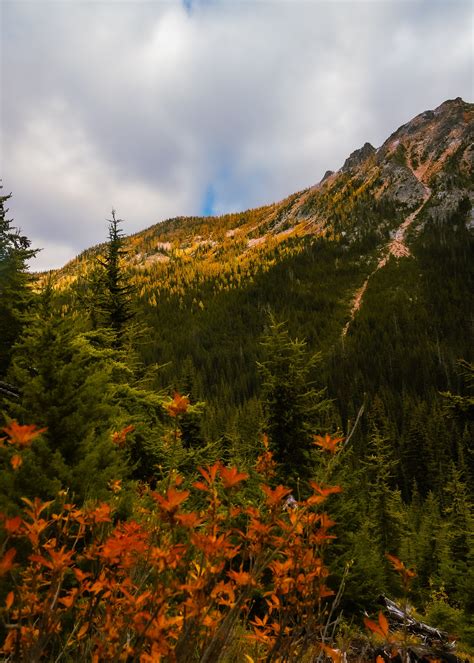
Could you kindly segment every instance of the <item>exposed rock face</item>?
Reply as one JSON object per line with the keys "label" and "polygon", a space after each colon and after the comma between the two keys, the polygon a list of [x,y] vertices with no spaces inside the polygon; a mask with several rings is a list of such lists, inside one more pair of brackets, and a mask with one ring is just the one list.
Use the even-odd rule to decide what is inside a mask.
{"label": "exposed rock face", "polygon": [[371,144],[366,142],[363,147],[351,153],[344,163],[341,169],[342,172],[347,172],[358,167],[359,166],[376,152],[375,148]]}
{"label": "exposed rock face", "polygon": [[378,151],[377,160],[381,164],[392,158],[405,165],[411,166],[418,176],[426,182],[442,170],[464,171],[467,177],[472,177],[472,152],[474,116],[474,106],[458,98],[453,100],[448,100],[432,111],[423,112],[401,127],[388,138]]}
{"label": "exposed rock face", "polygon": [[382,176],[386,183],[386,187],[384,190],[384,195],[410,207],[415,206],[423,199],[424,191],[424,187],[409,168],[397,164],[390,161],[385,163],[382,169]]}
{"label": "exposed rock face", "polygon": [[328,179],[328,178],[334,174],[334,171],[330,170],[327,170],[324,175],[320,182],[321,183]]}

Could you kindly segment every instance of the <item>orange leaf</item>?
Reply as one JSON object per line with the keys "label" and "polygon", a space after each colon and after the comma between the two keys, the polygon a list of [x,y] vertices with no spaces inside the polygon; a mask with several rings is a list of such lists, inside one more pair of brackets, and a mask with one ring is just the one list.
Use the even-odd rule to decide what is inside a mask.
{"label": "orange leaf", "polygon": [[90,573],[84,572],[81,569],[77,568],[73,568],[73,571],[75,576],[78,581],[78,582],[82,583],[86,578],[90,577]]}
{"label": "orange leaf", "polygon": [[16,471],[22,465],[23,461],[22,457],[18,455],[11,456],[10,463],[14,471]]}
{"label": "orange leaf", "polygon": [[168,488],[165,498],[157,493],[152,494],[154,498],[158,503],[161,509],[167,512],[172,512],[177,510],[180,504],[186,500],[189,495],[189,490],[177,491],[174,487]]}
{"label": "orange leaf", "polygon": [[13,420],[10,424],[2,429],[7,434],[9,443],[21,447],[26,447],[37,437],[47,430],[46,428],[38,429],[35,424],[29,425],[22,425]]}
{"label": "orange leaf", "polygon": [[335,454],[338,450],[337,445],[341,443],[345,439],[342,437],[331,437],[328,433],[324,436],[314,435],[313,440],[313,444],[320,447],[325,450],[333,454]]}
{"label": "orange leaf", "polygon": [[171,401],[165,407],[169,415],[174,418],[178,416],[187,412],[190,403],[189,398],[185,396],[181,396],[178,392],[175,392]]}
{"label": "orange leaf", "polygon": [[86,623],[82,625],[77,634],[77,639],[79,640],[84,637],[87,632],[89,628],[89,624],[87,623]]}
{"label": "orange leaf", "polygon": [[13,566],[13,560],[16,554],[16,549],[10,548],[5,554],[3,558],[0,561],[0,577],[6,574]]}
{"label": "orange leaf", "polygon": [[239,473],[236,467],[227,468],[221,465],[220,470],[220,475],[223,485],[225,489],[231,488],[241,482],[247,479],[249,475],[246,473]]}
{"label": "orange leaf", "polygon": [[112,510],[110,505],[104,502],[99,504],[98,506],[91,510],[87,512],[87,516],[96,524],[108,522],[112,522],[111,518],[111,514]]}
{"label": "orange leaf", "polygon": [[384,637],[384,635],[378,623],[375,622],[366,617],[364,617],[364,623],[366,627],[367,628],[374,633],[378,634],[379,636]]}
{"label": "orange leaf", "polygon": [[386,553],[386,557],[390,562],[396,571],[403,571],[405,570],[405,566],[397,556]]}
{"label": "orange leaf", "polygon": [[193,528],[198,526],[202,521],[195,512],[176,514],[176,519],[182,526],[187,527]]}
{"label": "orange leaf", "polygon": [[[198,470],[204,478],[206,482],[210,485],[214,484],[217,473],[220,469],[221,465],[220,461],[216,461],[213,465],[206,468],[198,467]],[[195,484],[194,485],[195,487],[199,487]]]}
{"label": "orange leaf", "polygon": [[125,446],[128,433],[132,432],[136,429],[133,425],[129,425],[125,427],[120,431],[112,433],[112,442],[118,446],[119,448],[123,448]]}
{"label": "orange leaf", "polygon": [[310,484],[315,492],[320,494],[321,496],[326,497],[332,494],[340,493],[343,490],[341,486],[321,486],[315,482],[311,481],[310,480]]}
{"label": "orange leaf", "polygon": [[320,646],[323,651],[330,657],[333,662],[334,663],[342,663],[342,654],[340,650],[334,649],[325,644],[321,643]]}
{"label": "orange leaf", "polygon": [[285,487],[279,484],[273,491],[268,485],[262,485],[261,488],[266,496],[266,502],[268,506],[275,506],[281,502],[290,492],[291,494],[291,489]]}
{"label": "orange leaf", "polygon": [[384,639],[387,639],[389,634],[389,627],[388,622],[386,618],[381,611],[379,612],[378,619],[378,623],[375,622],[365,617],[364,618],[364,622],[366,627],[373,632],[379,635]]}
{"label": "orange leaf", "polygon": [[326,499],[326,497],[321,495],[312,495],[305,501],[306,505],[311,506],[323,503]]}
{"label": "orange leaf", "polygon": [[7,611],[8,610],[10,609],[14,601],[14,592],[12,591],[10,591],[7,595],[5,603]]}
{"label": "orange leaf", "polygon": [[256,584],[251,574],[242,570],[238,571],[234,571],[230,570],[227,574],[236,584],[240,586],[251,585]]}
{"label": "orange leaf", "polygon": [[193,482],[193,487],[199,490],[209,492],[209,486],[203,482],[199,481]]}
{"label": "orange leaf", "polygon": [[23,522],[21,517],[20,516],[16,516],[5,520],[4,527],[6,531],[9,535],[16,533],[20,528]]}
{"label": "orange leaf", "polygon": [[378,619],[380,627],[385,637],[387,637],[389,633],[389,625],[387,619],[384,614],[380,611],[379,614]]}
{"label": "orange leaf", "polygon": [[319,515],[319,519],[321,526],[321,528],[326,529],[330,528],[336,524],[336,522],[330,519],[328,515],[325,513],[323,513]]}
{"label": "orange leaf", "polygon": [[392,565],[395,570],[402,575],[404,579],[408,581],[410,579],[416,576],[416,572],[406,567],[404,563],[397,557],[393,555],[386,553],[386,557]]}
{"label": "orange leaf", "polygon": [[319,588],[318,593],[320,598],[326,598],[334,595],[334,591],[330,589],[325,585],[321,585]]}
{"label": "orange leaf", "polygon": [[70,608],[73,604],[77,593],[79,591],[76,589],[63,597],[58,599],[58,602],[65,606],[66,608]]}

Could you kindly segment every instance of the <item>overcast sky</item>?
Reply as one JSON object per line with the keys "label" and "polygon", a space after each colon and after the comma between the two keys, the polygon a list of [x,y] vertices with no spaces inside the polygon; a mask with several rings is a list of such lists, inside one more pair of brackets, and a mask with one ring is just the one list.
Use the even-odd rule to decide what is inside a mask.
{"label": "overcast sky", "polygon": [[473,102],[473,0],[306,0],[245,0],[144,0],[0,0],[1,40],[1,174],[5,192],[13,192],[9,214],[42,252],[31,266],[35,269],[57,268],[86,247],[105,240],[110,209],[115,206],[128,234],[175,215],[210,214],[241,210],[279,199],[319,181],[327,169],[339,169],[347,155],[366,141],[378,147],[392,131],[418,113],[458,96]]}

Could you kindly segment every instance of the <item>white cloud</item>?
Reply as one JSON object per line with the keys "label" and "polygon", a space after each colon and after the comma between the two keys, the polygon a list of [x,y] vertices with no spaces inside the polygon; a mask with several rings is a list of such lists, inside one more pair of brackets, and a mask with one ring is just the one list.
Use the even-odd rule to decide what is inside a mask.
{"label": "white cloud", "polygon": [[444,3],[435,1],[269,2],[134,2],[126,0],[111,2],[52,1],[20,2],[2,1],[1,71],[3,95],[1,122],[4,185],[15,194],[10,206],[17,224],[44,249],[36,266],[55,266],[106,235],[104,220],[113,204],[131,233],[168,216],[199,213],[206,192],[212,185],[216,211],[242,209],[279,199],[318,180],[327,168],[337,169],[351,151],[368,140],[379,146],[391,131],[417,113],[458,95],[472,101],[472,66],[471,2]]}

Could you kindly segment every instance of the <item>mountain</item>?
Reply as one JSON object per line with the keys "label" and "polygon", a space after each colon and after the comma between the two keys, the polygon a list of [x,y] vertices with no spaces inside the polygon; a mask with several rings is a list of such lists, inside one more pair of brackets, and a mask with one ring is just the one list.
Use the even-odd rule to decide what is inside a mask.
{"label": "mountain", "polygon": [[[177,288],[190,286],[188,271],[198,274],[198,281],[223,278],[234,273],[250,276],[261,267],[262,254],[271,253],[278,247],[294,253],[305,238],[323,236],[330,240],[352,244],[363,239],[372,246],[380,245],[398,230],[409,214],[425,203],[430,218],[445,218],[456,209],[465,195],[472,196],[474,106],[458,98],[445,102],[435,110],[422,113],[393,133],[378,150],[368,143],[351,154],[337,173],[328,171],[319,184],[294,194],[279,202],[244,212],[216,217],[180,217],[159,223],[128,238],[126,245],[130,269],[136,273],[143,295],[147,290],[155,291],[163,277],[172,274],[179,284]],[[86,251],[55,274],[60,287],[69,283],[91,265],[90,259],[101,251],[100,246]],[[402,230],[404,235],[414,221],[415,217]],[[193,267],[179,274],[191,262]]]}
{"label": "mountain", "polygon": [[[141,347],[143,362],[164,364],[157,386],[175,383],[207,401],[215,417],[207,432],[215,436],[225,432],[236,413],[250,410],[259,386],[255,366],[260,354],[259,338],[268,321],[268,310],[287,322],[291,335],[307,339],[310,348],[323,352],[320,379],[336,402],[342,424],[355,415],[365,395],[383,397],[388,416],[402,435],[408,398],[431,403],[440,390],[464,388],[457,364],[459,358],[470,359],[472,351],[472,239],[474,186],[474,105],[457,98],[420,114],[399,128],[377,150],[368,143],[351,154],[337,173],[328,172],[319,183],[276,203],[243,212],[216,217],[178,217],[155,225],[125,239],[126,266],[136,287],[135,302],[148,326],[148,342]],[[62,293],[64,310],[75,306],[104,246],[89,249],[54,274],[56,288]]]}

